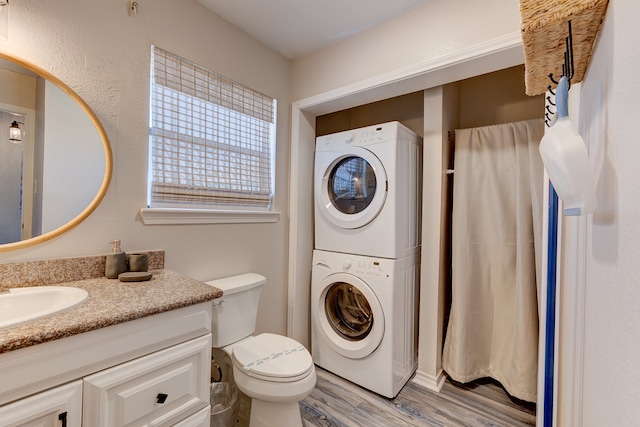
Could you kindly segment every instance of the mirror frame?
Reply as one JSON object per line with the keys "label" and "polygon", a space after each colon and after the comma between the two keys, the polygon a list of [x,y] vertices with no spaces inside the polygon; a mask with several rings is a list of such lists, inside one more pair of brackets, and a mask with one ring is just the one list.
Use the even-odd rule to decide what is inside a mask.
{"label": "mirror frame", "polygon": [[95,127],[102,142],[105,156],[105,173],[100,187],[96,195],[88,206],[76,216],[63,226],[43,234],[28,239],[10,243],[0,244],[0,252],[4,252],[24,248],[48,241],[65,233],[75,227],[89,216],[97,207],[104,198],[110,184],[113,172],[113,157],[110,142],[106,132],[96,115],[93,111],[79,95],[63,82],[49,72],[34,64],[10,54],[0,51],[0,58],[10,61],[27,69],[35,73],[51,82],[70,97],[78,104],[88,117]]}

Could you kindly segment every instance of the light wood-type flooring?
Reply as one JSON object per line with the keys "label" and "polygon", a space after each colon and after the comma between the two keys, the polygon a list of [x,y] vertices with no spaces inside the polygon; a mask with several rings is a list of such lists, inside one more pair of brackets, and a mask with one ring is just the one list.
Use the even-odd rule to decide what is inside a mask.
{"label": "light wood-type flooring", "polygon": [[466,385],[446,381],[440,393],[433,392],[410,381],[401,391],[395,399],[381,397],[316,366],[318,377],[316,388],[309,396],[300,403],[304,427],[326,426],[341,427],[412,426],[475,427],[510,427],[535,426],[535,404],[512,400],[500,385],[490,380],[482,380]]}

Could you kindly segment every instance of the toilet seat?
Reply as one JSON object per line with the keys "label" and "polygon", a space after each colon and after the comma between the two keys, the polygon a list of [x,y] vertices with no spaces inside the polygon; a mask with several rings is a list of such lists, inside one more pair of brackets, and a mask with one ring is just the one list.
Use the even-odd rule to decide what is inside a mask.
{"label": "toilet seat", "polygon": [[243,341],[233,346],[232,357],[233,363],[242,373],[259,380],[274,382],[295,382],[308,376],[313,371],[313,362],[310,354],[305,347],[293,339],[280,335],[264,333]]}

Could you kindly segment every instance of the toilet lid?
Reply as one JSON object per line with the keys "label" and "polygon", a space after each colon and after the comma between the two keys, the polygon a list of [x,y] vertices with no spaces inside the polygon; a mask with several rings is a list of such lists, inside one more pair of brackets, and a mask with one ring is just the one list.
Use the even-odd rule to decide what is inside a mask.
{"label": "toilet lid", "polygon": [[250,376],[276,381],[280,379],[296,380],[300,377],[306,376],[313,366],[312,358],[306,348],[296,341],[287,337],[268,333],[264,333],[240,343],[233,347],[233,358],[237,367]]}

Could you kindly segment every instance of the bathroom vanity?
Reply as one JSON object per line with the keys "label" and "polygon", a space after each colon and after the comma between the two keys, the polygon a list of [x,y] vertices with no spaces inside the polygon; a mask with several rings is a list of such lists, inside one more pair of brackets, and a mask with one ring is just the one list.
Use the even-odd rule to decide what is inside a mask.
{"label": "bathroom vanity", "polygon": [[209,395],[211,348],[211,300],[222,295],[221,290],[167,270],[155,270],[152,280],[145,282],[126,282],[100,277],[61,283],[59,285],[79,287],[86,290],[90,296],[82,304],[46,318],[0,330],[0,426],[17,426],[38,421],[41,425],[108,427],[129,425],[178,426],[209,426]]}

